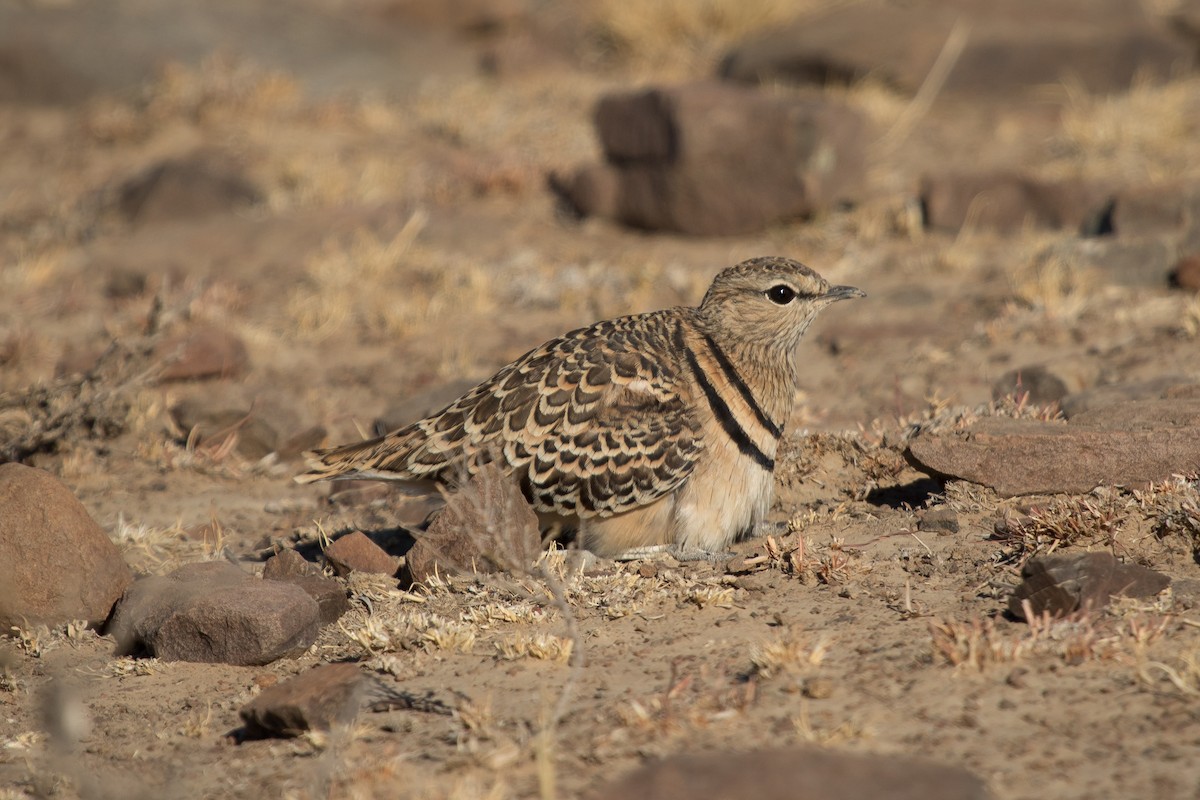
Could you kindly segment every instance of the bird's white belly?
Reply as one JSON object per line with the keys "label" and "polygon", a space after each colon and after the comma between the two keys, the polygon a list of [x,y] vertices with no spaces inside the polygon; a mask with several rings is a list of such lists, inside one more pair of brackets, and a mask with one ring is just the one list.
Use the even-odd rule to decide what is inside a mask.
{"label": "bird's white belly", "polygon": [[[709,451],[707,460],[700,465],[681,491],[675,510],[675,530],[674,541],[681,549],[714,552],[725,551],[739,536],[766,517],[772,500],[774,484],[774,475],[740,452],[731,440],[724,439],[719,446]],[[769,458],[774,456],[774,441],[769,449],[763,448]]]}

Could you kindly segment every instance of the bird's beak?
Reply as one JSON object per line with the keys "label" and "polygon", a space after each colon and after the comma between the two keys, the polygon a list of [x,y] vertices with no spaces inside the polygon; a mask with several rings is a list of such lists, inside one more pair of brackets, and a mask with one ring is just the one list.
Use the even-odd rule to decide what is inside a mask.
{"label": "bird's beak", "polygon": [[825,296],[828,300],[833,301],[855,298],[866,297],[866,293],[857,287],[841,285],[843,286],[834,286],[829,289]]}

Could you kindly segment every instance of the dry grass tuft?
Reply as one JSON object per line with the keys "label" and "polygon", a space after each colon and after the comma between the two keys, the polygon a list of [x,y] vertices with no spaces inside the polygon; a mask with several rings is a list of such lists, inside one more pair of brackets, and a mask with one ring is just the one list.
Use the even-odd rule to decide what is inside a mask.
{"label": "dry grass tuft", "polygon": [[815,643],[811,644],[798,635],[796,631],[790,629],[777,638],[753,646],[750,655],[753,673],[763,679],[768,679],[781,675],[805,676],[813,673],[823,662],[829,650],[830,643],[827,637],[821,637]]}

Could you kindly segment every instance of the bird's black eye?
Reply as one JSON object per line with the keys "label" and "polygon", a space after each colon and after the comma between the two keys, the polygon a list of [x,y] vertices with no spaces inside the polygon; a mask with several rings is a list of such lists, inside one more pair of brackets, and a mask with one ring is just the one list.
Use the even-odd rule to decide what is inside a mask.
{"label": "bird's black eye", "polygon": [[766,293],[767,298],[778,305],[785,305],[791,302],[797,295],[796,291],[789,286],[781,284],[770,288]]}

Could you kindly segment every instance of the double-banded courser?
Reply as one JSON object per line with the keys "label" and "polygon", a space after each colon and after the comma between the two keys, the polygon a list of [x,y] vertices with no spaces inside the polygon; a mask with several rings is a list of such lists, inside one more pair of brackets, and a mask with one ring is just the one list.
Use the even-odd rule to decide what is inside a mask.
{"label": "double-banded courser", "polygon": [[297,477],[300,483],[328,479],[376,479],[400,482],[419,492],[452,483],[490,459],[511,473],[545,525],[576,530],[582,546],[608,557],[665,545],[686,557],[721,552],[764,520],[772,500],[774,457],[804,371],[798,342],[818,313],[832,302],[865,295],[857,287],[833,286],[808,267],[787,258],[763,256],[720,271],[698,307],[680,307],[604,321],[570,332],[530,351],[437,413],[378,438],[309,453],[311,471]]}

